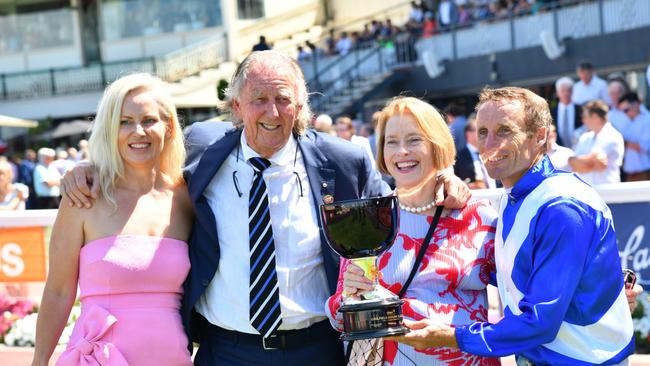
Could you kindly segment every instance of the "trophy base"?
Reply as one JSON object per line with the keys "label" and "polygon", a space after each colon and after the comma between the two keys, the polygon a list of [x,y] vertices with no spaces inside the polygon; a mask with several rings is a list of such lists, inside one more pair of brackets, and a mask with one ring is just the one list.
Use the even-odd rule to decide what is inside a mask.
{"label": "trophy base", "polygon": [[379,338],[391,336],[398,336],[406,334],[409,332],[409,329],[403,326],[393,328],[375,331],[365,332],[347,333],[343,332],[340,337],[341,340],[346,341],[353,341],[365,339]]}
{"label": "trophy base", "polygon": [[341,335],[341,339],[345,341],[375,338],[390,336],[402,335],[408,333],[408,329],[402,325],[402,311],[401,307],[403,301],[394,295],[392,297],[373,300],[368,300],[354,301],[351,303],[344,303],[339,310],[343,316],[343,326],[344,330]]}

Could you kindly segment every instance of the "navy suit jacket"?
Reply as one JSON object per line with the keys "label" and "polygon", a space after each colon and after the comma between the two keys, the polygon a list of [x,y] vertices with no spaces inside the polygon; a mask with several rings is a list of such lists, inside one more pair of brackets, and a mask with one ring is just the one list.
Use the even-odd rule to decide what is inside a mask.
{"label": "navy suit jacket", "polygon": [[[555,123],[557,134],[557,143],[562,146],[571,148],[571,142],[564,142],[559,132],[558,121],[559,118],[558,113],[558,108],[556,105],[551,111],[554,125]],[[574,130],[577,129],[583,125],[582,118],[582,110],[581,106],[574,104],[574,117],[575,115],[573,126],[574,124]]]}
{"label": "navy suit jacket", "polygon": [[[184,284],[184,292],[182,306],[183,323],[190,340],[196,340],[198,334],[197,323],[198,317],[193,317],[193,308],[211,281],[218,269],[220,255],[219,240],[216,224],[216,219],[203,193],[227,157],[239,144],[242,130],[233,128],[229,123],[209,122],[200,122],[192,125],[186,135],[188,152],[188,157],[184,173],[195,211],[195,219],[189,244],[191,270]],[[296,136],[299,148],[302,154],[314,202],[321,203],[325,195],[332,195],[335,201],[387,195],[390,191],[370,162],[366,152],[360,147],[349,142],[321,133],[310,131],[304,136]],[[321,247],[324,258],[324,264],[330,293],[335,293],[339,269],[339,257],[326,243],[322,229],[320,227]],[[319,207],[314,207],[319,218]]]}
{"label": "navy suit jacket", "polygon": [[476,182],[476,172],[474,166],[474,161],[471,153],[466,144],[457,154],[456,158],[456,162],[454,164],[454,174],[466,183],[472,182]]}

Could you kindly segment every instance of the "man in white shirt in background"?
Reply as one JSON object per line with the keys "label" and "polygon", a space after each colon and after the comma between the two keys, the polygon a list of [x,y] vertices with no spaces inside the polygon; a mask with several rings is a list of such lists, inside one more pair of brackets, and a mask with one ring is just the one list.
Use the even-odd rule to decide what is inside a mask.
{"label": "man in white shirt in background", "polygon": [[573,89],[572,102],[578,105],[582,105],[589,101],[599,99],[604,101],[609,105],[611,101],[607,92],[607,83],[596,75],[594,73],[592,64],[588,61],[581,61],[577,68],[577,74],[580,80],[580,81],[576,83]]}
{"label": "man in white shirt in background", "polygon": [[352,39],[348,37],[348,36],[347,32],[342,32],[340,38],[336,43],[335,47],[337,52],[341,55],[347,55],[354,46]]}
{"label": "man in white shirt in background", "polygon": [[584,181],[593,186],[601,184],[616,183],[620,182],[620,168],[623,162],[624,144],[623,136],[607,121],[608,107],[603,101],[598,100],[589,102],[583,106],[583,120],[589,131],[582,135],[575,149],[575,156],[569,159],[572,170],[577,173]]}
{"label": "man in white shirt in background", "polygon": [[569,148],[573,148],[577,142],[584,129],[581,117],[581,107],[572,102],[572,98],[574,83],[572,79],[568,77],[562,77],[556,81],[555,86],[558,103],[556,107],[551,110],[553,120],[557,129],[557,144]]}
{"label": "man in white shirt in background", "polygon": [[650,180],[650,113],[642,110],[642,105],[637,93],[631,92],[623,96],[619,103],[619,107],[629,119],[628,123],[624,127],[622,133],[625,140],[625,157],[623,169],[627,181],[633,181]]}
{"label": "man in white shirt in background", "polygon": [[41,209],[57,209],[59,205],[59,199],[60,191],[59,189],[61,176],[56,168],[52,164],[56,154],[55,150],[48,148],[40,148],[38,151],[38,163],[34,171],[34,188],[36,200],[36,208]]}

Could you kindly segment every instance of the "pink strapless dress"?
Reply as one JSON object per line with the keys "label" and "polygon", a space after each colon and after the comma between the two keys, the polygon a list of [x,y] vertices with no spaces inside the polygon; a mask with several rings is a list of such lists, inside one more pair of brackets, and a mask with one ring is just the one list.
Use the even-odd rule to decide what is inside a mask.
{"label": "pink strapless dress", "polygon": [[94,240],[81,248],[79,262],[79,278],[81,314],[76,323],[66,350],[57,361],[58,366],[94,365],[125,366],[141,366],[158,365],[169,366],[192,365],[191,357],[187,348],[188,340],[184,332],[179,311],[183,282],[190,268],[187,243],[180,240],[142,235],[118,235]]}

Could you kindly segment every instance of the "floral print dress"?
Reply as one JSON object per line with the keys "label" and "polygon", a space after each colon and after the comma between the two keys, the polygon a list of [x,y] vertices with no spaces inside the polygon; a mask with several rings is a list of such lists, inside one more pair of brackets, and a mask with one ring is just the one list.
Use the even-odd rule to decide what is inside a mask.
{"label": "floral print dress", "polygon": [[[487,201],[474,201],[461,210],[454,210],[441,217],[420,267],[404,297],[403,314],[405,319],[418,320],[429,318],[453,326],[487,321],[487,297],[486,286],[495,270],[494,255],[494,238],[497,214]],[[433,217],[415,214],[402,210],[400,214],[400,226],[398,236],[392,247],[378,258],[378,266],[381,273],[380,284],[395,294],[399,293],[411,270]],[[499,360],[472,355],[456,349],[444,348],[432,348],[420,350],[392,341],[384,341],[384,366],[425,365],[500,365]],[[337,292],[327,300],[326,311],[333,325],[341,331],[340,315],[337,319],[343,288],[342,274],[350,261],[342,258]]]}

